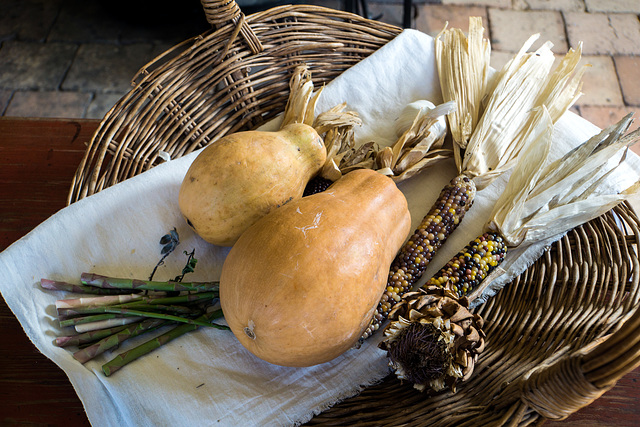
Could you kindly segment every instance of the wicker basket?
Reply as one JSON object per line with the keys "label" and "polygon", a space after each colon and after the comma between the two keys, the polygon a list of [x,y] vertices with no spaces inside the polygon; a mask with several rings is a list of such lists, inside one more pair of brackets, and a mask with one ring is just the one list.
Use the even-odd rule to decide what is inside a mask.
{"label": "wicker basket", "polygon": [[[315,417],[309,424],[374,425],[525,425],[564,418],[595,400],[640,363],[639,263],[637,253],[640,222],[628,204],[623,204],[605,215],[578,228],[551,247],[542,258],[479,310],[487,322],[488,344],[472,379],[454,394],[445,393],[430,397],[391,377]],[[296,65],[308,64],[317,83],[326,83],[391,40],[403,30],[345,12],[313,6],[281,6],[245,17],[233,0],[202,0],[204,11],[213,29],[175,47],[143,68],[134,79],[137,85],[108,112],[97,130],[78,169],[69,194],[69,204],[142,172],[162,161],[158,153],[165,152],[175,159],[214,141],[228,133],[256,127],[285,109],[289,78]],[[402,410],[379,404],[385,401],[402,402]]]}

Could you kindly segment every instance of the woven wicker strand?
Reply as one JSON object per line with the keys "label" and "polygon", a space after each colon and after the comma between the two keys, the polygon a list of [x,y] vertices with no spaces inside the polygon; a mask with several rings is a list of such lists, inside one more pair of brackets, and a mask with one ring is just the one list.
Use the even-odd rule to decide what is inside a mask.
{"label": "woven wicker strand", "polygon": [[[608,213],[572,231],[549,248],[542,257],[477,311],[487,320],[487,343],[473,376],[454,393],[446,392],[434,395],[419,392],[391,376],[313,418],[308,425],[389,425],[422,426],[533,425],[548,419],[562,419],[596,399],[624,375],[640,365],[640,265],[638,251],[640,221],[628,204],[622,204]],[[70,190],[69,204],[158,165],[161,151],[176,159],[214,142],[228,133],[254,128],[282,112],[287,101],[289,77],[298,64],[307,64],[317,85],[325,84],[393,39],[402,29],[340,11],[314,6],[280,6],[245,17],[233,0],[202,0],[203,10],[213,29],[179,44],[142,68],[134,78],[134,87],[105,115],[87,148]]]}
{"label": "woven wicker strand", "polygon": [[245,17],[233,1],[202,1],[207,18],[214,28],[198,37],[194,37],[151,63],[135,76],[135,86],[106,114],[88,146],[87,154],[81,163],[74,178],[68,199],[71,203],[138,174],[162,162],[158,156],[161,151],[177,158],[203,147],[228,133],[254,128],[279,114],[286,104],[289,78],[296,66],[303,63],[308,65],[318,86],[326,83],[378,49],[401,32],[400,28],[365,19],[349,13],[315,6],[281,6]]}

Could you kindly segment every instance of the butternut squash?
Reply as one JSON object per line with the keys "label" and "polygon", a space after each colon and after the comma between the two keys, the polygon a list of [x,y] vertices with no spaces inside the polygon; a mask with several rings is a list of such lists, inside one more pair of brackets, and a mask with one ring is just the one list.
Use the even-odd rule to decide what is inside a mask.
{"label": "butternut squash", "polygon": [[326,150],[322,139],[312,127],[304,124],[293,123],[276,132],[250,131],[230,134],[204,149],[195,159],[185,175],[179,193],[179,207],[184,218],[197,234],[210,243],[222,246],[231,246],[248,227],[272,209],[301,197],[307,183],[322,167],[326,158]]}
{"label": "butternut squash", "polygon": [[231,249],[223,266],[220,282],[220,298],[226,321],[237,338],[251,353],[270,363],[287,366],[310,366],[332,360],[354,346],[370,322],[385,288],[390,264],[410,231],[410,216],[405,197],[390,178],[368,169],[360,169],[348,173],[323,192],[295,200],[267,214],[246,230]]}

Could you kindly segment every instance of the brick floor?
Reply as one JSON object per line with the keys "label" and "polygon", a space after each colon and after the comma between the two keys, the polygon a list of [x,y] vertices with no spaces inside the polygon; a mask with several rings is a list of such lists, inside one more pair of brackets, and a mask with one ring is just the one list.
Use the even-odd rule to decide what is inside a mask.
{"label": "brick floor", "polygon": [[[37,116],[102,117],[130,87],[130,81],[139,68],[169,47],[208,28],[198,0],[157,0],[152,8],[136,2],[88,2],[84,0],[1,0],[0,25],[0,114]],[[582,40],[585,59],[593,64],[584,79],[584,93],[574,110],[600,126],[605,126],[627,111],[640,107],[640,22],[640,0],[414,0],[415,17],[413,27],[435,36],[449,21],[449,27],[468,28],[468,16],[482,16],[485,23],[486,35],[492,42],[492,67],[499,68],[509,60],[532,33],[542,34],[534,48],[547,40],[554,42],[554,51],[559,57]],[[402,0],[369,0],[370,15],[397,26],[402,25],[403,9]],[[340,0],[308,0],[313,4],[336,8],[341,6]]]}
{"label": "brick floor", "polygon": [[0,50],[0,88],[23,89],[48,89],[53,90],[58,89],[73,60],[77,46],[73,44],[61,43],[43,43],[23,41],[6,41]]}
{"label": "brick floor", "polygon": [[0,115],[4,115],[4,113],[8,105],[12,95],[13,95],[13,91],[11,90],[4,90],[0,89]]}
{"label": "brick floor", "polygon": [[586,8],[583,0],[514,0],[514,8],[520,10],[548,10],[569,11],[580,12],[585,11]]}
{"label": "brick floor", "polygon": [[585,0],[587,11],[592,12],[629,12],[631,13],[640,14],[640,2],[637,0]]}
{"label": "brick floor", "polygon": [[415,20],[415,28],[429,35],[436,36],[445,26],[448,22],[448,28],[460,28],[466,31],[468,29],[470,16],[478,16],[482,17],[485,28],[485,37],[490,38],[488,22],[487,8],[479,6],[445,5],[435,5],[427,4],[420,8],[417,16]]}
{"label": "brick floor", "polygon": [[591,66],[586,72],[583,78],[583,89],[584,94],[577,102],[578,105],[624,106],[622,93],[618,81],[613,59],[609,56],[583,56],[583,62]]}
{"label": "brick floor", "polygon": [[138,69],[154,57],[153,44],[107,45],[94,43],[81,45],[65,79],[62,88],[69,91],[96,92],[115,92],[123,94],[131,88],[131,80]]}
{"label": "brick floor", "polygon": [[554,44],[552,50],[557,53],[564,54],[568,48],[561,12],[548,10],[524,11],[497,9],[489,9],[489,14],[492,48],[499,51],[517,52],[532,34],[540,33],[540,39],[531,47],[535,49],[548,40]]}
{"label": "brick floor", "polygon": [[640,56],[621,56],[617,55],[613,57],[619,81],[623,94],[625,104],[635,106],[640,106]]}
{"label": "brick floor", "polygon": [[578,41],[582,41],[584,45],[584,55],[612,55],[617,54],[640,55],[640,22],[637,15],[631,14],[617,14],[568,12],[564,14],[569,42],[573,46],[577,45]]}
{"label": "brick floor", "polygon": [[13,95],[5,113],[6,116],[21,117],[73,118],[80,118],[84,117],[92,95],[88,93],[76,92],[52,91],[16,91]]}

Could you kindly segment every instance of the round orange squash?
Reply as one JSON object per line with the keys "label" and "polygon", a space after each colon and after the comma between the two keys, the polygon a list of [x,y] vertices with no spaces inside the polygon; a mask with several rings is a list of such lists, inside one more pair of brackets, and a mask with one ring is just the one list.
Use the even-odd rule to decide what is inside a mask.
{"label": "round orange squash", "polygon": [[296,123],[288,125],[276,132],[254,131],[240,132],[226,136],[205,148],[192,163],[183,180],[179,193],[179,208],[190,227],[207,242],[222,246],[232,246],[244,230],[272,209],[302,196],[305,187],[310,178],[318,172],[326,160],[326,151],[323,140],[311,126]]}
{"label": "round orange squash", "polygon": [[232,248],[223,266],[220,283],[220,299],[226,321],[237,338],[251,353],[270,363],[287,366],[311,366],[332,360],[354,346],[368,325],[384,290],[391,262],[410,231],[410,216],[405,197],[391,179],[371,170],[356,170],[345,175],[323,192],[299,199],[272,211],[249,227]]}

